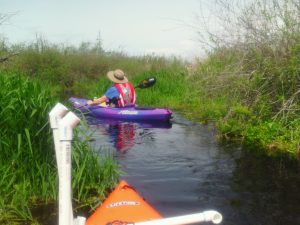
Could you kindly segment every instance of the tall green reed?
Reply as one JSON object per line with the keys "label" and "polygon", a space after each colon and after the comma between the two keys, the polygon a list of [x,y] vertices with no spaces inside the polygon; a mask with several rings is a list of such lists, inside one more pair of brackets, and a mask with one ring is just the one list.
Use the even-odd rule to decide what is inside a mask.
{"label": "tall green reed", "polygon": [[[1,196],[5,205],[1,211],[4,213],[9,212],[14,212],[14,217],[19,217],[25,219],[33,219],[30,210],[30,202],[35,200],[37,196],[47,200],[57,191],[48,185],[56,179],[55,171],[50,168],[54,167],[53,154],[49,151],[49,146],[51,146],[49,129],[47,129],[45,121],[51,101],[47,89],[43,89],[38,83],[25,79],[21,76],[15,74],[1,73],[0,78],[0,99],[0,124],[1,128],[0,133],[1,138],[0,145],[0,156],[1,167],[5,175],[1,181],[0,186]],[[47,192],[41,192],[38,190],[40,185],[47,185]],[[47,177],[47,183],[41,181]]]}
{"label": "tall green reed", "polygon": [[[52,136],[48,121],[48,114],[55,101],[51,94],[50,86],[24,77],[20,74],[14,73],[0,72],[0,138],[0,170],[1,174],[0,185],[0,220],[1,224],[23,223],[25,220],[34,222],[36,220],[32,212],[32,207],[37,204],[46,204],[57,199],[57,174]],[[79,206],[85,204],[98,195],[102,198],[106,191],[111,188],[117,176],[117,168],[115,162],[110,158],[104,159],[101,165],[91,149],[87,146],[86,142],[77,139],[74,143],[75,145],[73,158],[73,176],[74,198]],[[106,175],[110,177],[103,177]]]}

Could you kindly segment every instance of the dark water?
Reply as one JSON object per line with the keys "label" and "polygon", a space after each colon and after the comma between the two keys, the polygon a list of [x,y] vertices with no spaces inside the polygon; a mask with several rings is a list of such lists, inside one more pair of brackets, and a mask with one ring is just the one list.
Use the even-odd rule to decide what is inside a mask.
{"label": "dark water", "polygon": [[90,127],[94,131],[95,145],[109,148],[120,164],[125,173],[121,176],[137,189],[139,193],[165,217],[199,212],[204,210],[213,209],[219,211],[223,216],[223,224],[239,224],[243,225],[262,224],[287,225],[300,224],[300,172],[298,163],[282,159],[271,159],[263,155],[254,154],[246,149],[226,143],[221,144],[216,141],[213,129],[207,126],[195,124],[176,115],[171,124],[155,125],[144,125],[132,123],[123,123],[111,125],[101,124]]}

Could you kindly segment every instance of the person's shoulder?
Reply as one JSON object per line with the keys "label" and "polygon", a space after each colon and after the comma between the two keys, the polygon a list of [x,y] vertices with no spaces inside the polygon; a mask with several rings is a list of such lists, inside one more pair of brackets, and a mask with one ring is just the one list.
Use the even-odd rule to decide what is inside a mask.
{"label": "person's shoulder", "polygon": [[114,92],[118,92],[118,90],[116,86],[111,86],[109,89],[108,88],[106,92],[110,92],[110,93]]}
{"label": "person's shoulder", "polygon": [[106,90],[111,90],[112,91],[117,90],[117,87],[114,85],[112,86]]}
{"label": "person's shoulder", "polygon": [[119,92],[117,88],[114,86],[113,86],[108,89],[107,90],[105,93],[105,96],[109,98],[110,99],[115,98],[113,97],[117,97],[119,96]]}

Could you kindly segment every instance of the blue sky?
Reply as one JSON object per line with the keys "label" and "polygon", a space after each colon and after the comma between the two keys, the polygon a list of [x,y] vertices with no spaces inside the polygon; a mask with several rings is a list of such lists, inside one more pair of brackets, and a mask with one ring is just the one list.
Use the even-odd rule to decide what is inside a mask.
{"label": "blue sky", "polygon": [[196,31],[187,25],[195,22],[196,14],[199,14],[200,0],[43,0],[0,0],[1,9],[0,14],[15,13],[8,21],[0,26],[0,33],[9,39],[9,43],[22,42],[30,42],[36,39],[36,35],[40,35],[50,42],[72,44],[76,45],[84,41],[88,41],[95,42],[100,33],[103,47],[107,51],[114,50],[123,51],[131,55],[140,55],[152,53],[170,55],[175,54],[186,58],[192,56],[201,54],[201,49],[199,45],[196,41]]}

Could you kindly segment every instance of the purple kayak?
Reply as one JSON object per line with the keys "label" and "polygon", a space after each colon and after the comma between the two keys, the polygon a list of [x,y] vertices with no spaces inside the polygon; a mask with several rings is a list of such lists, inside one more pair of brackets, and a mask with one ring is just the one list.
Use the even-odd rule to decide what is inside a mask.
{"label": "purple kayak", "polygon": [[97,118],[105,118],[116,119],[136,121],[144,120],[145,121],[151,120],[160,121],[166,121],[170,120],[172,115],[172,111],[168,109],[160,108],[152,108],[131,106],[131,107],[116,108],[101,106],[91,106],[87,105],[87,99],[71,97],[69,100],[73,105],[74,108],[84,113],[87,113]]}

